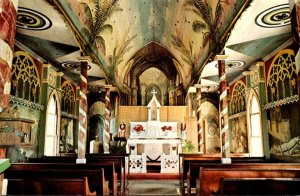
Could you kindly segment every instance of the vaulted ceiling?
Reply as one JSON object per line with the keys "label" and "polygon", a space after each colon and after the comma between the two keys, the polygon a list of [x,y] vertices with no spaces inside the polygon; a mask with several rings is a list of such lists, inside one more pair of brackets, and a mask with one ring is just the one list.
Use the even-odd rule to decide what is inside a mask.
{"label": "vaulted ceiling", "polygon": [[229,82],[233,80],[256,61],[263,58],[282,46],[291,38],[290,16],[288,0],[274,0],[270,1],[258,0],[122,0],[20,0],[18,14],[17,45],[35,54],[40,60],[51,63],[59,70],[63,71],[73,82],[78,82],[79,76],[78,71],[81,52],[91,57],[93,61],[88,72],[90,82],[107,80],[111,83],[120,91],[124,91],[125,80],[129,76],[139,76],[149,68],[154,67],[160,70],[170,79],[174,79],[178,73],[185,88],[195,83],[210,84],[217,84],[218,80],[217,66],[213,56],[222,52],[229,56],[227,60],[227,71]]}

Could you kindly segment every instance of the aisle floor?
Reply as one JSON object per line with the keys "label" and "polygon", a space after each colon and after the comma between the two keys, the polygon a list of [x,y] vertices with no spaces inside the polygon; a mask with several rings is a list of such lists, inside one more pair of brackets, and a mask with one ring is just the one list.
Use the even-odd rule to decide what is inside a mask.
{"label": "aisle floor", "polygon": [[129,196],[142,195],[173,195],[175,196],[180,195],[179,188],[179,181],[177,180],[169,180],[165,179],[167,180],[129,180],[128,193]]}

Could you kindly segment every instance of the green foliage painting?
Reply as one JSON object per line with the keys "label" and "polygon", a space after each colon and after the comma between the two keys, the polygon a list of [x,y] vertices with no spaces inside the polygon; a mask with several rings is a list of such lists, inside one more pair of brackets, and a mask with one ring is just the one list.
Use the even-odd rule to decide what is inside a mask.
{"label": "green foliage painting", "polygon": [[134,40],[135,39],[137,35],[135,35],[127,39],[124,39],[122,43],[117,45],[114,49],[112,55],[110,55],[109,59],[111,71],[111,73],[115,73],[119,64],[123,61],[123,58],[124,54],[128,52],[133,46],[129,46],[130,42]]}
{"label": "green foliage painting", "polygon": [[203,32],[203,47],[205,47],[210,41],[211,43],[210,45],[209,43],[210,51],[214,49],[218,50],[219,52],[219,49],[213,47],[218,47],[218,31],[220,26],[222,26],[222,16],[224,12],[223,4],[229,4],[225,1],[223,1],[219,0],[217,4],[215,9],[215,13],[213,13],[213,10],[210,4],[208,2],[210,1],[200,0],[187,0],[185,4],[187,10],[194,12],[197,15],[202,19],[202,21],[198,20],[195,20],[192,25],[193,31],[197,33]]}
{"label": "green foliage painting", "polygon": [[88,43],[98,50],[100,49],[103,53],[105,56],[106,54],[106,50],[105,41],[103,37],[101,35],[102,32],[107,30],[111,32],[113,31],[113,27],[109,24],[105,24],[105,23],[110,16],[117,11],[121,11],[123,10],[115,5],[119,1],[117,0],[110,0],[112,1],[104,0],[88,0],[84,2],[83,1],[77,2],[83,7],[85,15],[84,17],[84,21],[86,25],[84,29],[84,34],[89,35],[88,38]]}
{"label": "green foliage painting", "polygon": [[189,48],[186,47],[182,40],[179,36],[172,35],[172,43],[175,48],[179,51],[181,52],[182,56],[181,55],[182,60],[192,67],[193,69],[195,65],[196,56],[193,54],[193,46],[191,42],[189,42]]}

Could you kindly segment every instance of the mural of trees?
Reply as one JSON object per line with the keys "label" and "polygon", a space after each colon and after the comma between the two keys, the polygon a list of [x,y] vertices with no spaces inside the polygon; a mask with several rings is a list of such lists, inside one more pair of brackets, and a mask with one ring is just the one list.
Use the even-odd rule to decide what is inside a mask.
{"label": "mural of trees", "polygon": [[175,48],[179,51],[181,52],[182,56],[181,55],[182,60],[192,67],[193,69],[195,66],[196,57],[194,53],[193,55],[193,46],[190,40],[189,44],[189,48],[187,48],[180,37],[175,35],[172,35],[172,43]]}
{"label": "mural of trees", "polygon": [[129,46],[130,42],[134,40],[137,36],[138,35],[135,35],[127,39],[124,39],[122,43],[120,44],[116,44],[116,46],[113,51],[113,53],[114,54],[110,55],[109,59],[111,71],[111,73],[115,73],[117,70],[118,66],[122,61],[123,63],[123,58],[124,54],[128,52],[133,46]]}
{"label": "mural of trees", "polygon": [[209,51],[214,50],[219,51],[218,44],[218,32],[219,28],[222,24],[222,17],[224,10],[223,5],[228,3],[224,1],[219,0],[216,6],[215,13],[213,13],[213,10],[210,4],[208,2],[210,1],[200,0],[187,0],[185,4],[187,10],[194,12],[197,15],[202,19],[202,21],[198,20],[195,20],[192,25],[193,29],[194,32],[198,33],[202,32],[203,34],[203,47],[207,46],[208,43],[209,45]]}
{"label": "mural of trees", "polygon": [[84,18],[84,22],[86,25],[84,32],[88,37],[88,43],[98,50],[100,49],[103,53],[105,56],[106,54],[106,50],[105,41],[101,34],[103,32],[107,30],[111,32],[113,31],[113,27],[109,24],[104,24],[113,13],[124,10],[116,6],[117,1],[119,0],[87,0],[85,1],[79,1],[78,3],[83,7],[85,15]]}

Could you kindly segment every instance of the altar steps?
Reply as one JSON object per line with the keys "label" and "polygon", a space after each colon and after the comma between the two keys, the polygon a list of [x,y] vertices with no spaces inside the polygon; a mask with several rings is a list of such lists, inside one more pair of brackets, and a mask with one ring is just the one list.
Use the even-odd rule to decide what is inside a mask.
{"label": "altar steps", "polygon": [[179,175],[178,174],[166,173],[152,173],[146,172],[148,173],[139,173],[129,174],[128,178],[130,179],[128,180],[142,180],[146,179],[163,180],[175,179],[177,180],[179,179]]}

